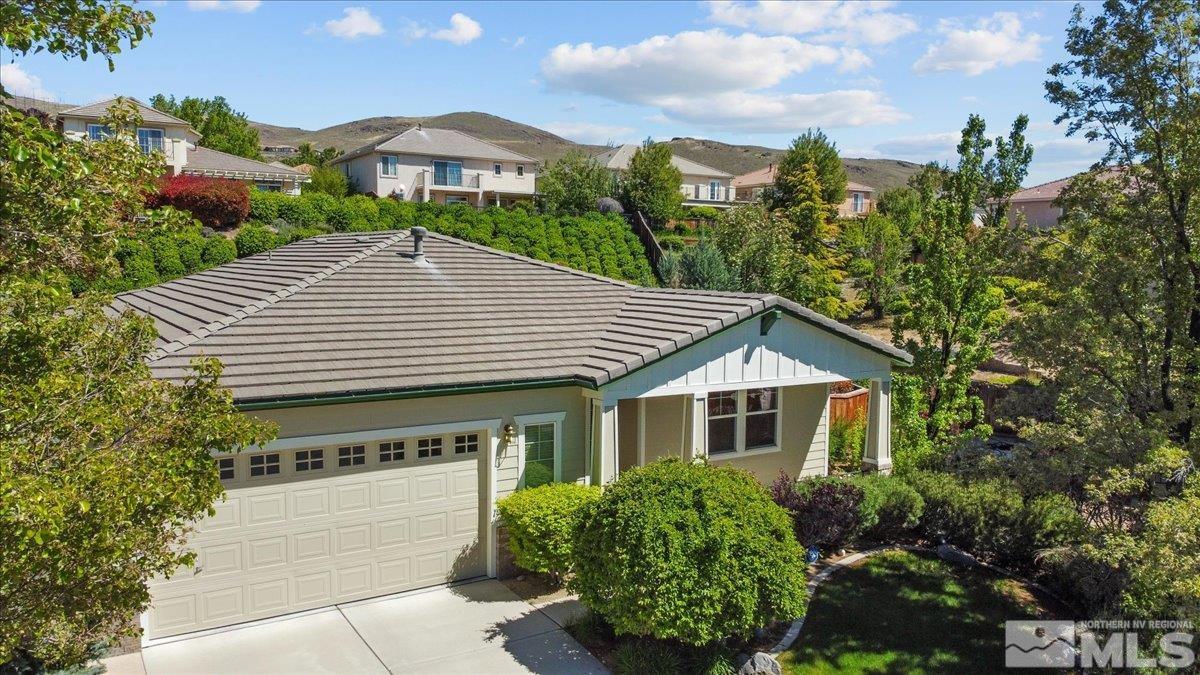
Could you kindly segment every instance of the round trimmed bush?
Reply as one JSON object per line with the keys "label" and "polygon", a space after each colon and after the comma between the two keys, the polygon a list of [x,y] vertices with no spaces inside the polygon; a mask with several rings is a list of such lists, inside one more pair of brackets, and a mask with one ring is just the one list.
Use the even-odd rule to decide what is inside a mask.
{"label": "round trimmed bush", "polygon": [[508,532],[509,544],[518,566],[533,572],[549,573],[559,580],[570,570],[574,530],[580,509],[600,498],[600,488],[570,483],[553,483],[518,491],[500,500],[497,505],[500,517]]}
{"label": "round trimmed bush", "polygon": [[257,224],[252,224],[243,227],[239,230],[234,239],[234,243],[237,251],[237,257],[242,258],[264,252],[275,247],[276,243],[276,235],[265,227]]}
{"label": "round trimmed bush", "polygon": [[249,195],[249,217],[254,220],[269,223],[280,217],[280,206],[286,200],[291,199],[291,196],[278,192],[259,190],[250,190]]}
{"label": "round trimmed bush", "polygon": [[806,603],[804,553],[793,536],[790,518],[750,473],[736,469],[669,459],[627,471],[605,489],[600,499],[581,512],[574,542],[574,576],[569,583],[585,605],[606,618],[618,633],[678,640],[691,645],[706,645],[730,636],[742,636],[773,621],[795,618],[803,613]]}
{"label": "round trimmed bush", "polygon": [[[309,198],[305,196],[289,197],[279,202],[278,209],[278,217],[293,225],[307,227],[319,225],[324,222],[323,214],[317,209]],[[327,194],[323,196],[332,199]]]}
{"label": "round trimmed bush", "polygon": [[336,231],[361,231],[373,229],[379,220],[380,212],[375,199],[364,195],[355,195],[341,200],[328,216],[327,221]]}
{"label": "round trimmed bush", "polygon": [[209,267],[223,264],[234,261],[237,256],[237,250],[234,242],[222,236],[214,236],[206,239],[202,255],[202,260],[205,266]]}
{"label": "round trimmed bush", "polygon": [[308,204],[318,216],[319,220],[316,224],[328,222],[329,217],[337,208],[340,200],[328,194],[320,192],[311,192],[295,198],[298,201]]}
{"label": "round trimmed bush", "polygon": [[185,267],[181,260],[176,238],[169,234],[160,234],[150,238],[148,244],[153,255],[154,265],[160,280],[168,280],[177,278],[185,274]]}
{"label": "round trimmed bush", "polygon": [[177,244],[178,256],[186,274],[191,274],[201,270],[204,265],[202,255],[206,240],[195,230],[182,233],[177,236]]}
{"label": "round trimmed bush", "polygon": [[154,262],[154,256],[150,248],[144,242],[133,240],[128,240],[121,243],[118,247],[115,255],[121,265],[123,285],[125,289],[135,289],[153,285],[159,283],[159,278]]}
{"label": "round trimmed bush", "polygon": [[909,538],[919,523],[924,507],[924,501],[916,490],[899,478],[881,474],[867,474],[850,480],[864,492],[859,508],[861,533],[873,541],[890,542]]}

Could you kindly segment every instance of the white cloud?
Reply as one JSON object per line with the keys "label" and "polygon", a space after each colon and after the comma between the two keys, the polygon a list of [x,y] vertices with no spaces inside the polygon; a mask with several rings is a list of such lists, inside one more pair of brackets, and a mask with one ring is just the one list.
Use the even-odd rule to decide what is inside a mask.
{"label": "white cloud", "polygon": [[444,41],[459,45],[467,44],[479,38],[484,33],[480,23],[461,13],[454,13],[450,19],[450,26],[430,33],[432,39]]}
{"label": "white cloud", "polygon": [[343,10],[345,17],[326,21],[324,25],[325,31],[334,36],[345,39],[356,39],[363,36],[378,36],[384,32],[381,22],[364,7],[348,7]]}
{"label": "white cloud", "polygon": [[610,141],[617,143],[634,141],[638,138],[637,130],[633,127],[582,122],[553,122],[541,127],[557,135],[579,143],[594,144],[604,144]]}
{"label": "white cloud", "polygon": [[19,64],[15,63],[0,64],[0,81],[7,92],[12,95],[33,98],[48,101],[54,101],[58,99],[53,94],[44,88],[40,78],[24,71]]}
{"label": "white cloud", "polygon": [[875,145],[875,152],[884,157],[922,162],[934,161],[948,162],[956,156],[956,148],[961,139],[961,132],[942,132],[908,136],[895,138]]}
{"label": "white cloud", "polygon": [[254,12],[261,4],[261,0],[188,0],[187,7],[193,11],[231,11],[241,13]]}
{"label": "white cloud", "polygon": [[851,71],[870,62],[859,50],[807,43],[789,36],[731,35],[720,29],[653,36],[636,44],[619,47],[561,43],[542,59],[541,73],[550,90],[594,95],[618,102],[655,107],[674,120],[709,126],[735,127],[745,131],[788,131],[809,125],[844,126],[893,122],[907,117],[877,92],[863,89],[814,93],[786,93],[767,91],[792,76],[822,65]]}
{"label": "white cloud", "polygon": [[917,30],[917,22],[908,15],[885,11],[895,4],[891,2],[802,2],[771,0],[761,0],[756,3],[717,0],[708,3],[710,22],[744,28],[754,28],[768,33],[781,34],[813,34],[818,41],[858,43],[880,45],[888,43]]}
{"label": "white cloud", "polygon": [[511,46],[511,48],[515,49],[519,48],[525,44],[526,40],[526,36],[522,35],[514,39],[506,38],[501,38],[501,42]]}
{"label": "white cloud", "polygon": [[1010,66],[1023,62],[1038,60],[1042,54],[1040,45],[1048,39],[1038,34],[1023,32],[1020,18],[1013,12],[996,12],[992,16],[978,20],[973,28],[969,28],[954,20],[943,20],[939,22],[938,31],[942,36],[942,41],[929,45],[924,55],[915,62],[913,68],[917,73],[946,72],[958,72],[970,76],[976,76],[1000,66]]}

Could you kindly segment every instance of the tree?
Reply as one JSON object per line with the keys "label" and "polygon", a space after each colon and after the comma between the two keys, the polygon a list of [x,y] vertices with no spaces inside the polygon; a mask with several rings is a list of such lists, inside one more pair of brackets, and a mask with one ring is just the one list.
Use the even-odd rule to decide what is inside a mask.
{"label": "tree", "polygon": [[297,166],[301,164],[309,164],[315,167],[325,167],[340,155],[340,151],[332,147],[323,148],[319,151],[315,149],[312,143],[305,142],[300,144],[297,154],[282,160],[285,163],[291,166]]}
{"label": "tree", "polygon": [[[131,314],[108,315],[108,297],[87,293],[75,299],[69,291],[68,275],[93,279],[114,268],[112,257],[121,237],[176,229],[191,219],[170,209],[146,213],[141,204],[164,170],[159,157],[140,154],[131,134],[139,121],[132,106],[118,105],[104,121],[116,134],[105,142],[73,143],[9,107],[0,105],[0,233],[0,413],[0,626],[0,661],[62,668],[83,662],[93,644],[133,631],[134,618],[150,603],[146,580],[193,560],[180,546],[190,523],[207,514],[222,490],[209,449],[229,449],[270,439],[272,428],[239,413],[217,382],[221,367],[214,361],[199,361],[184,382],[153,380],[147,364],[157,331],[150,320]],[[24,51],[50,50],[69,55],[85,50],[112,55],[119,36],[142,36],[151,17],[119,4],[83,2],[4,5],[5,42],[12,24],[25,32]],[[89,10],[84,16],[75,15],[65,4]]]}
{"label": "tree", "polygon": [[662,143],[649,143],[636,150],[628,168],[619,180],[619,192],[624,206],[628,209],[642,212],[655,223],[661,225],[678,216],[683,201],[681,171],[672,164],[672,152],[669,145]]}
{"label": "tree", "polygon": [[819,129],[815,130],[810,129],[796,138],[776,166],[775,181],[766,200],[775,208],[785,208],[797,205],[804,196],[796,192],[798,185],[793,182],[789,184],[788,176],[794,176],[803,171],[806,165],[813,165],[821,190],[820,195],[822,202],[833,210],[846,199],[847,175],[834,143]]}
{"label": "tree", "polygon": [[328,166],[315,167],[309,175],[310,181],[301,185],[302,192],[321,192],[339,198],[345,197],[349,190],[349,180],[342,171]]}
{"label": "tree", "polygon": [[251,126],[245,114],[233,110],[224,97],[219,96],[209,99],[188,96],[178,101],[172,96],[168,97],[158,93],[150,101],[153,108],[189,122],[201,135],[200,146],[256,160],[261,160],[259,132]]}
{"label": "tree", "polygon": [[594,159],[579,151],[572,151],[556,162],[552,163],[536,180],[544,212],[563,215],[579,215],[596,210],[597,200],[611,194],[613,187],[613,179],[610,173]]}
{"label": "tree", "polygon": [[850,220],[843,226],[840,245],[845,253],[850,256],[848,270],[853,278],[855,287],[867,295],[866,305],[870,308],[875,319],[882,319],[885,311],[892,305],[898,293],[900,282],[906,268],[910,247],[892,218],[881,213],[871,213],[865,218]]}
{"label": "tree", "polygon": [[702,236],[699,242],[694,246],[685,248],[681,251],[669,251],[665,253],[659,264],[660,275],[668,287],[724,291],[737,290],[737,279],[728,267],[722,254],[707,237]]}
{"label": "tree", "polygon": [[[15,0],[0,5],[0,44],[20,56],[43,51],[86,61],[89,55],[98,54],[105,58],[110,71],[114,69],[114,56],[120,53],[123,41],[132,49],[151,33],[150,27],[155,17],[150,11],[137,10],[128,4],[117,0],[85,0],[63,1]],[[7,97],[8,93],[0,82],[0,93]]]}
{"label": "tree", "polygon": [[[917,378],[923,396],[913,399],[918,406],[907,413],[924,418],[927,438],[941,448],[965,425],[981,417],[981,401],[967,392],[972,374],[992,353],[992,344],[1005,320],[1002,292],[993,282],[1001,261],[1013,255],[1014,233],[1009,227],[974,227],[976,211],[1001,212],[995,198],[1007,199],[1001,186],[1020,186],[1031,158],[1023,135],[1028,119],[1021,115],[1014,123],[1008,139],[987,140],[984,120],[972,114],[962,134],[957,168],[946,172],[940,192],[924,195],[927,205],[915,238],[924,259],[908,267],[907,287],[903,297],[904,309],[893,323],[893,341],[914,355],[911,377]],[[987,425],[978,425],[975,435],[988,434]],[[985,154],[993,145],[998,149],[989,160]]]}
{"label": "tree", "polygon": [[898,229],[903,240],[909,243],[921,220],[922,209],[921,192],[911,187],[901,187],[884,191],[879,198],[877,209],[879,213],[891,219]]}

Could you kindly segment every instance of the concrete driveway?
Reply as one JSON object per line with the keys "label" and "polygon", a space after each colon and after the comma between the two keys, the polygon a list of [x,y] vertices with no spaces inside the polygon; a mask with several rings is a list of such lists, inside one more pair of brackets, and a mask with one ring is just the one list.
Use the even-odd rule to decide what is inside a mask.
{"label": "concrete driveway", "polygon": [[458,586],[346,604],[311,613],[147,647],[141,652],[104,661],[112,675],[143,672],[149,675],[217,674],[420,673],[605,673],[603,666],[562,629],[568,613],[563,606],[537,608],[522,600],[498,581],[488,580]]}

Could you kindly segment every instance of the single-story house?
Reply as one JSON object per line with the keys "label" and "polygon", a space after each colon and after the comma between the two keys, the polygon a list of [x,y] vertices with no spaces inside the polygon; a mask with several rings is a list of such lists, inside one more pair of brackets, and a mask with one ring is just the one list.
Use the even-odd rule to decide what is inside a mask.
{"label": "single-story house", "polygon": [[[682,174],[681,192],[684,196],[684,206],[709,206],[719,208],[729,208],[733,194],[730,188],[731,174],[673,154],[671,162]],[[639,146],[634,144],[626,144],[606,149],[593,157],[599,164],[609,170],[615,177],[627,170],[634,155]]]}
{"label": "single-story house", "polygon": [[201,135],[186,121],[148,106],[134,98],[109,99],[87,105],[70,108],[57,113],[57,122],[66,137],[75,140],[90,141],[102,138],[110,132],[100,121],[119,100],[132,102],[142,119],[142,125],[136,130],[137,142],[144,153],[160,152],[173,176],[181,174],[243,181],[258,189],[299,194],[301,184],[310,180],[308,176],[289,167],[254,160],[199,146]]}
{"label": "single-story house", "polygon": [[[760,200],[765,189],[773,185],[777,166],[773,163],[762,169],[737,176],[732,181],[736,202],[755,202]],[[838,217],[858,217],[866,215],[874,209],[875,195],[875,188],[848,180],[846,198],[838,207]]]}
{"label": "single-story house", "polygon": [[538,160],[454,130],[426,128],[418,125],[391,138],[361,147],[335,158],[330,165],[342,170],[357,191],[382,197],[392,197],[409,201],[507,206],[519,201],[529,201],[534,197]]}
{"label": "single-story house", "polygon": [[147,645],[163,638],[469,578],[497,575],[497,500],[522,487],[552,480],[604,485],[626,470],[664,457],[697,458],[743,468],[770,482],[781,468],[796,476],[827,473],[828,387],[846,377],[871,381],[867,467],[890,469],[890,385],[892,368],[912,362],[908,354],[778,296],[640,287],[415,229],[406,231],[330,235],[313,238],[115,298],[115,307],[152,316],[160,333],[150,364],[155,377],[181,382],[195,357],[218,357],[225,365],[221,380],[242,412],[278,423],[278,440],[236,453],[213,452],[227,494],[189,539],[198,554],[196,566],[151,583],[152,607],[142,619]]}
{"label": "single-story house", "polygon": [[1022,189],[1014,194],[1010,199],[1009,221],[1015,226],[1019,216],[1023,216],[1027,228],[1034,230],[1048,230],[1056,228],[1064,212],[1058,201],[1062,191],[1068,186],[1074,175]]}

